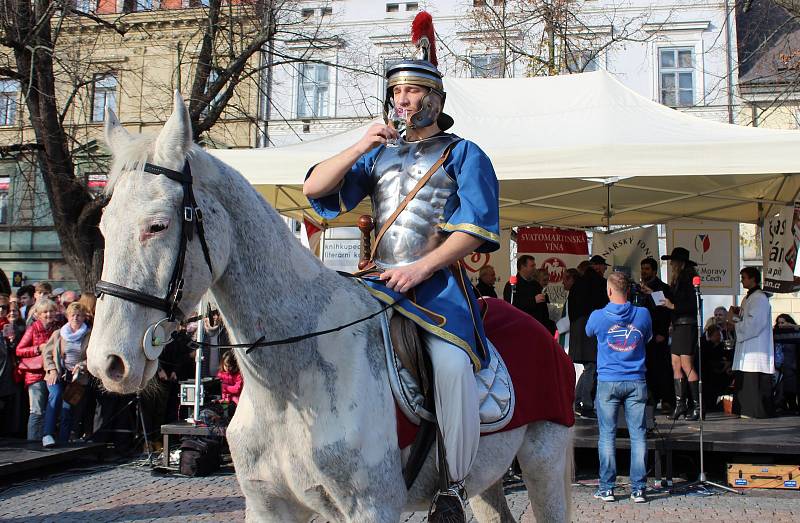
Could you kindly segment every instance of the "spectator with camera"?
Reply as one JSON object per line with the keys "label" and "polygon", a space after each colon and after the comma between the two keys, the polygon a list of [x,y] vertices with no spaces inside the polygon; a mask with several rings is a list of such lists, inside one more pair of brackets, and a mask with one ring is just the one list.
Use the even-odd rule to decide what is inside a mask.
{"label": "spectator with camera", "polygon": [[517,279],[516,288],[512,289],[511,283],[506,283],[503,293],[503,299],[533,317],[553,333],[555,325],[549,317],[549,309],[547,303],[547,298],[538,277],[535,258],[529,255],[522,255],[517,260]]}
{"label": "spectator with camera", "polygon": [[598,449],[600,464],[600,483],[594,497],[606,501],[613,501],[616,478],[615,444],[618,410],[622,405],[630,437],[631,453],[630,467],[631,499],[637,503],[646,502],[646,428],[645,407],[647,400],[647,387],[645,379],[645,346],[652,336],[652,325],[650,315],[646,308],[633,305],[628,300],[630,284],[628,277],[622,272],[613,272],[607,280],[607,295],[610,301],[603,309],[592,312],[585,328],[586,335],[597,338],[597,368],[598,378],[596,406],[599,429]]}

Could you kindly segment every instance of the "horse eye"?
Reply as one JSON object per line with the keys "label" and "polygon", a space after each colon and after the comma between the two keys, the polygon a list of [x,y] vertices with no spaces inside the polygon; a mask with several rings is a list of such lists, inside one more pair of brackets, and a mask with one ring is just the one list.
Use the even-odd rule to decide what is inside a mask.
{"label": "horse eye", "polygon": [[155,223],[151,225],[150,224],[149,231],[147,231],[151,234],[155,234],[158,233],[167,229],[167,224],[163,223]]}

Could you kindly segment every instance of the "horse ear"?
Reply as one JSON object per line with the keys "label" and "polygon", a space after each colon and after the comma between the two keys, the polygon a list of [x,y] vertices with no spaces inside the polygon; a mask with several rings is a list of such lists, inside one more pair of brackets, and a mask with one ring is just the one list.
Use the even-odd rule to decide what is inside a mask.
{"label": "horse ear", "polygon": [[170,162],[175,163],[174,167],[179,169],[192,144],[192,132],[189,112],[180,93],[176,89],[174,97],[174,106],[172,114],[159,134],[155,142],[154,159],[161,165],[165,165]]}
{"label": "horse ear", "polygon": [[114,112],[110,107],[106,107],[104,131],[105,139],[106,143],[112,151],[117,150],[132,140],[132,136],[130,134],[121,124]]}

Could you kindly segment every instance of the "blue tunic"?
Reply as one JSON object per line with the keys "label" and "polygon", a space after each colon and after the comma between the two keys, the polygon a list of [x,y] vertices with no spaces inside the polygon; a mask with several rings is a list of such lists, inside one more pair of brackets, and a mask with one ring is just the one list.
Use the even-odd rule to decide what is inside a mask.
{"label": "blue tunic", "polygon": [[[488,364],[488,351],[483,325],[473,289],[462,266],[458,264],[435,272],[431,277],[406,294],[408,299],[390,289],[374,278],[365,278],[364,282],[372,294],[385,303],[400,302],[394,308],[429,332],[461,348],[470,356],[476,371]],[[446,235],[460,231],[484,240],[476,252],[493,252],[499,248],[499,232],[498,183],[491,161],[477,145],[467,140],[460,140],[453,148],[442,168],[456,181],[457,189],[445,204],[444,221],[438,225],[441,234]],[[332,219],[355,208],[365,197],[374,195],[370,174],[384,146],[380,146],[361,156],[346,175],[339,191],[324,197],[309,200],[315,211],[323,218]]]}

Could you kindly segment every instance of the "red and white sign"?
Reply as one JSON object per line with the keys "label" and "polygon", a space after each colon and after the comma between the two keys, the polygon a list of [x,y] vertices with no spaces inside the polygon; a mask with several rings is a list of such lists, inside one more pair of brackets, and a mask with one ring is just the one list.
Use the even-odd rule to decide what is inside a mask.
{"label": "red and white sign", "polygon": [[563,286],[563,276],[568,268],[575,268],[582,261],[588,259],[588,238],[584,231],[542,227],[527,227],[517,229],[517,256],[528,254],[535,258],[537,267],[548,271],[550,281],[545,290],[552,304],[562,304],[566,298],[566,292]]}

